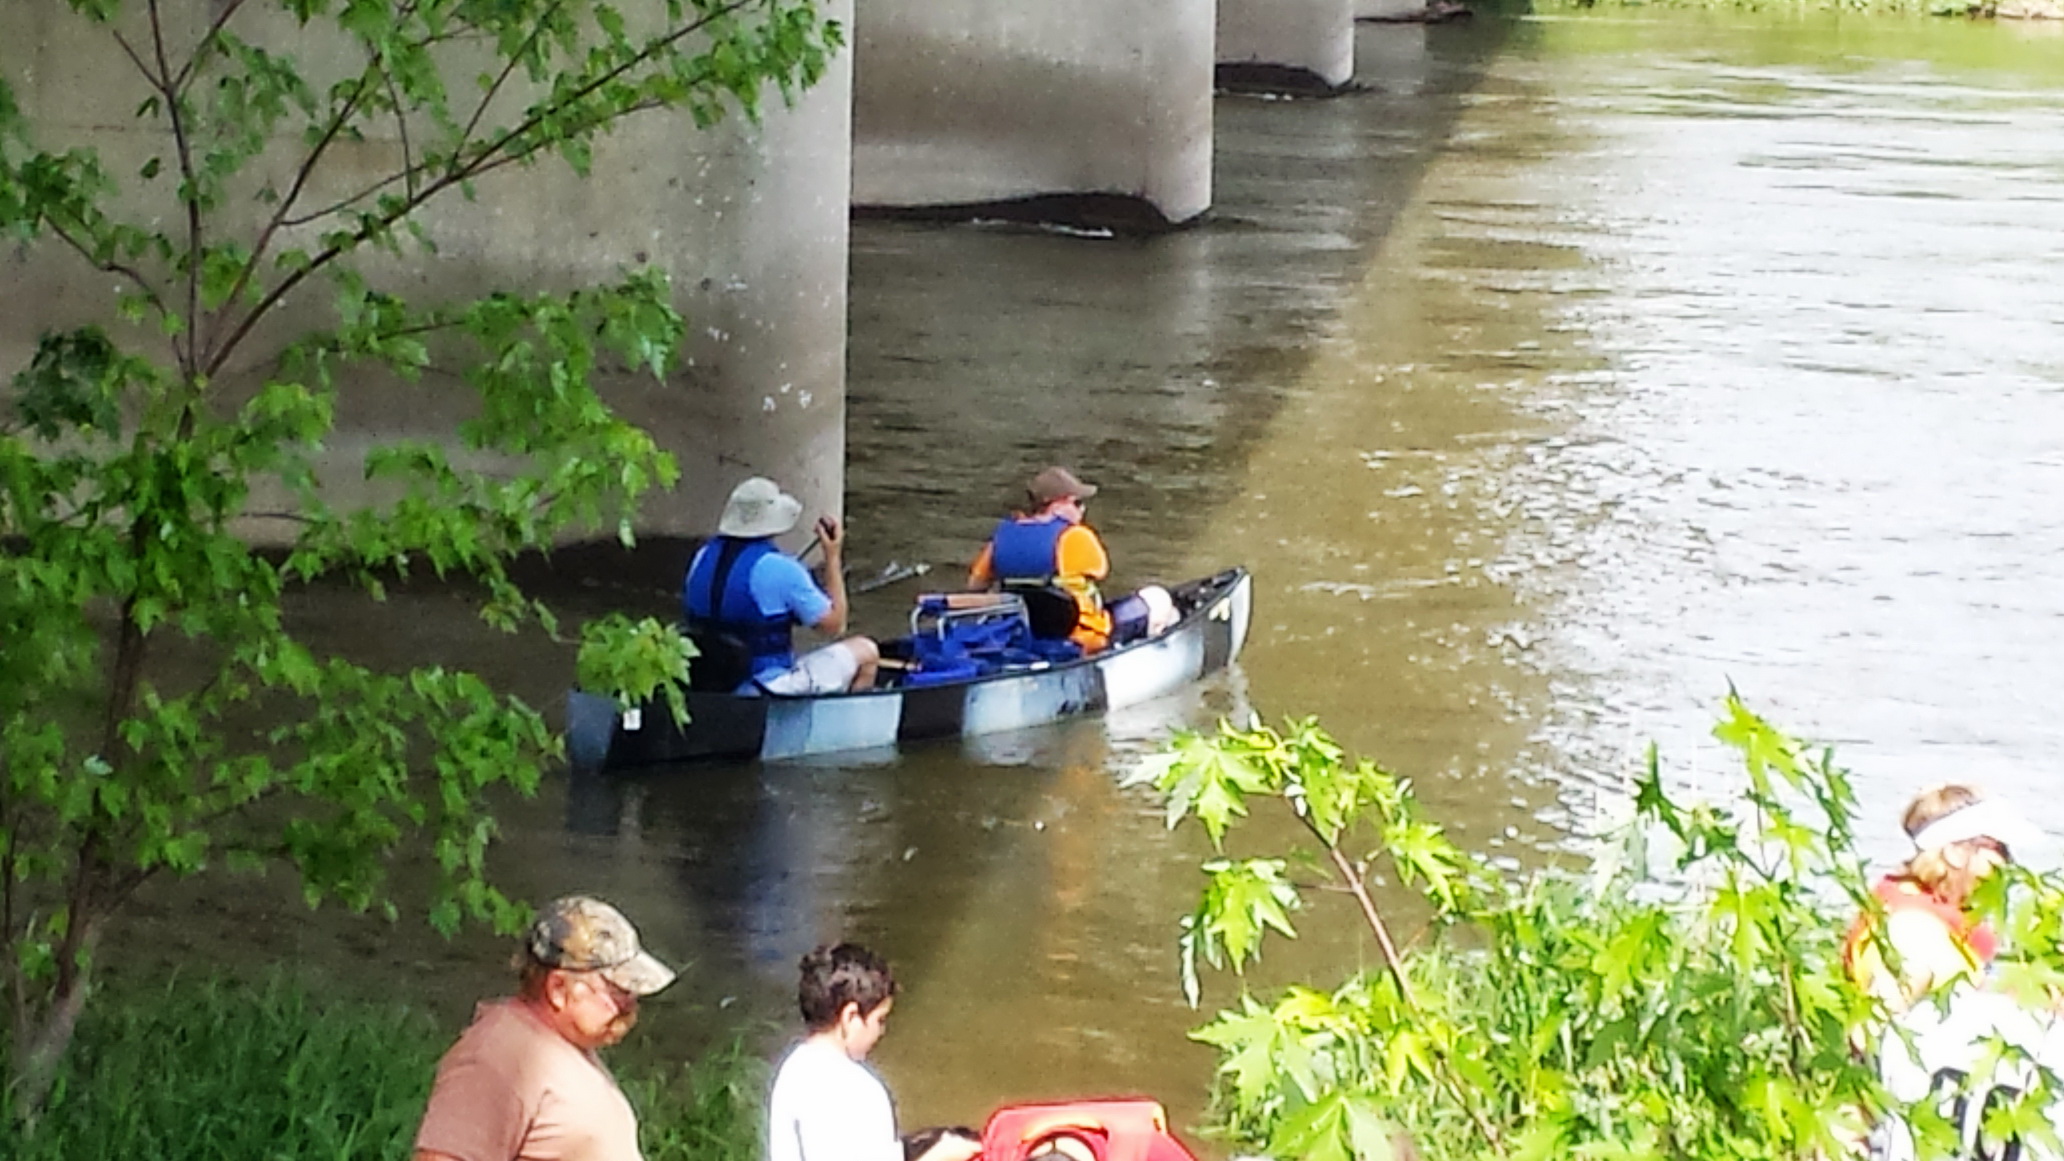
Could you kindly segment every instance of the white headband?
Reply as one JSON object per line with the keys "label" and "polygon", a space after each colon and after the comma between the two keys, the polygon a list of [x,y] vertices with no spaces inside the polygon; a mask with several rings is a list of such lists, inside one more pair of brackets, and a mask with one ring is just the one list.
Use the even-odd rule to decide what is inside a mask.
{"label": "white headband", "polygon": [[1986,799],[1953,811],[1929,824],[1913,837],[1914,847],[1921,853],[1940,850],[1954,843],[1980,838],[1990,838],[2002,844],[2011,852],[2025,853],[2038,839],[2038,832],[2023,818],[2004,802],[1996,799]]}

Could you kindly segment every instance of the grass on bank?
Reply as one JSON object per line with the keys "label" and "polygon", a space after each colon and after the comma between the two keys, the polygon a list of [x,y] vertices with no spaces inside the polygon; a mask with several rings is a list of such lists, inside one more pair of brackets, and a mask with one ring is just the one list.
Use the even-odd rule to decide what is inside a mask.
{"label": "grass on bank", "polygon": [[[154,1161],[274,1161],[278,1159],[407,1158],[438,1058],[457,1033],[413,1009],[320,999],[294,984],[249,985],[179,981],[149,993],[99,998],[90,1006],[49,1105],[32,1132],[22,1133],[8,1108],[0,1138],[0,1161],[76,1161],[87,1158],[148,1158]],[[619,1075],[640,1120],[646,1161],[757,1161],[765,1065],[736,1046],[683,1066]]]}

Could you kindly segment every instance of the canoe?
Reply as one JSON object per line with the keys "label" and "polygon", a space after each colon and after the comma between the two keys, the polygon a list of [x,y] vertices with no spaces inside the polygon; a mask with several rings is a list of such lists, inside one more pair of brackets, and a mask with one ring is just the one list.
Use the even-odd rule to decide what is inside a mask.
{"label": "canoe", "polygon": [[847,751],[877,749],[923,739],[974,735],[1027,728],[1075,715],[1120,708],[1161,697],[1228,665],[1243,646],[1250,619],[1252,582],[1245,569],[1239,568],[1170,588],[1182,617],[1162,634],[1084,658],[1031,665],[951,683],[825,695],[763,696],[692,692],[687,695],[690,721],[679,727],[657,702],[625,710],[612,698],[576,690],[569,694],[567,732],[569,760],[582,773],[714,759],[786,760]]}

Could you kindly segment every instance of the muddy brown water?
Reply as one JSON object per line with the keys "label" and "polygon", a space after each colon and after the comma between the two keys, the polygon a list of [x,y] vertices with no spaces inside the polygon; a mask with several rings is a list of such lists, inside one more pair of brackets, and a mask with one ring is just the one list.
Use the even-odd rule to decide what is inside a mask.
{"label": "muddy brown water", "polygon": [[[852,266],[850,517],[859,572],[896,560],[964,563],[1028,470],[1060,460],[1105,485],[1091,509],[1127,581],[1180,577],[1239,562],[1257,575],[1256,627],[1237,670],[1159,705],[1034,732],[856,762],[667,771],[615,783],[550,780],[538,800],[510,807],[497,864],[512,890],[537,897],[580,887],[617,898],[686,971],[681,986],[650,1005],[632,1055],[673,1060],[741,1027],[770,1054],[788,1030],[793,959],[819,939],[857,937],[890,954],[907,990],[878,1059],[908,1122],[975,1121],[1002,1100],[1133,1091],[1161,1096],[1185,1125],[1201,1117],[1211,1064],[1175,982],[1175,919],[1193,903],[1200,838],[1166,831],[1152,802],[1117,777],[1171,729],[1225,715],[1315,713],[1351,746],[1412,777],[1431,811],[1468,844],[1517,866],[1568,856],[1571,829],[1616,792],[1642,745],[1655,738],[1681,785],[1724,792],[1730,768],[1704,736],[1729,680],[1786,726],[1843,747],[1881,836],[1903,796],[1926,780],[1969,775],[2019,799],[2052,832],[2064,669],[2064,62],[2064,36],[2010,25],[1598,15],[1457,27],[1361,29],[1362,73],[1375,91],[1331,101],[1221,100],[1217,210],[1203,227],[1149,241],[883,222],[856,225]],[[204,884],[148,898],[117,944],[139,962],[295,963],[368,993],[413,996],[452,1021],[500,980],[497,943],[313,915],[270,888]],[[550,707],[570,669],[564,651],[475,633],[451,595],[419,592],[378,611],[308,608],[307,631],[401,665],[437,651],[481,666]],[[1305,918],[1306,939],[1270,948],[1263,981],[1374,962],[1349,913],[1327,902]],[[663,593],[576,588],[574,608],[666,607]],[[865,627],[892,631],[908,588],[867,598]]]}

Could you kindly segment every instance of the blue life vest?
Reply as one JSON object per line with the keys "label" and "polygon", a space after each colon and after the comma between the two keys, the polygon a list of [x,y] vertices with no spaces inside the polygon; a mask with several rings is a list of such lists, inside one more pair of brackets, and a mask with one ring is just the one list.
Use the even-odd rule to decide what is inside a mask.
{"label": "blue life vest", "polygon": [[781,660],[785,667],[793,652],[792,619],[786,611],[772,617],[761,612],[751,593],[750,579],[754,566],[765,556],[779,551],[770,538],[745,539],[717,536],[695,556],[683,585],[682,604],[690,635],[731,636],[743,643],[757,669],[763,661]]}
{"label": "blue life vest", "polygon": [[1073,525],[1058,516],[1044,519],[1026,520],[1008,519],[1000,523],[992,537],[991,570],[1003,585],[1049,585],[1055,581],[1058,570],[1058,551],[1060,538]]}

